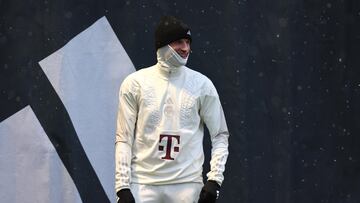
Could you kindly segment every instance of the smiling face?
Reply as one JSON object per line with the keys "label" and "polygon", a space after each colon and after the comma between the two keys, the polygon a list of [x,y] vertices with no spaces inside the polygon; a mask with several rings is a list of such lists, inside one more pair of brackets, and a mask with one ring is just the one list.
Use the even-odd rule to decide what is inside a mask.
{"label": "smiling face", "polygon": [[186,59],[188,56],[190,52],[190,40],[185,38],[183,38],[170,43],[169,45],[183,58]]}

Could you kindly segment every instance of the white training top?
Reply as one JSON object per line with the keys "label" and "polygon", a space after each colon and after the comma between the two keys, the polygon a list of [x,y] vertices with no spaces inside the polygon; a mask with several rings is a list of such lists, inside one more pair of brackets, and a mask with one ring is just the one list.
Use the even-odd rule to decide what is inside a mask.
{"label": "white training top", "polygon": [[202,167],[204,160],[203,145],[204,123],[210,131],[212,145],[211,170],[207,174],[208,180],[215,180],[221,185],[223,178],[223,173],[228,154],[228,131],[223,111],[217,91],[211,81],[200,73],[183,66],[175,68],[169,68],[158,63],[151,67],[140,70],[128,76],[122,83],[119,94],[119,104],[116,137],[116,151],[115,158],[116,162],[115,181],[115,191],[126,188],[130,188],[130,183],[159,185],[192,182],[202,182]]}

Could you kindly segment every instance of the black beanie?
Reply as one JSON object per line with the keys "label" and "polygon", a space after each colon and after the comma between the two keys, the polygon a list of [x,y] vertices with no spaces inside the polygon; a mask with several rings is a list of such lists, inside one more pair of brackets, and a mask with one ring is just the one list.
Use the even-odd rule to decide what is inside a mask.
{"label": "black beanie", "polygon": [[190,40],[191,43],[191,35],[189,27],[184,23],[178,19],[172,16],[163,16],[160,21],[155,31],[155,44],[156,50],[177,40],[185,38]]}

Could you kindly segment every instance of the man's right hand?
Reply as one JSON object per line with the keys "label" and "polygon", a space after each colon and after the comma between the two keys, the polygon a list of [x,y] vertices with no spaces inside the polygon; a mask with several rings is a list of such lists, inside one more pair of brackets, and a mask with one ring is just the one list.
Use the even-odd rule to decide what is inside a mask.
{"label": "man's right hand", "polygon": [[121,190],[117,192],[117,197],[118,195],[119,199],[117,203],[135,203],[135,200],[130,190],[131,189],[121,189]]}

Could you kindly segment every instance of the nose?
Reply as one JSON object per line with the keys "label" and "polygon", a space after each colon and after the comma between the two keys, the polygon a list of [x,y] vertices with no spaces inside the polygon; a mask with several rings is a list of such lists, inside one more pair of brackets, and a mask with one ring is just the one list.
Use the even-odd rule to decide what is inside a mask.
{"label": "nose", "polygon": [[189,51],[190,47],[189,43],[185,42],[182,42],[181,49],[181,50],[185,52]]}

